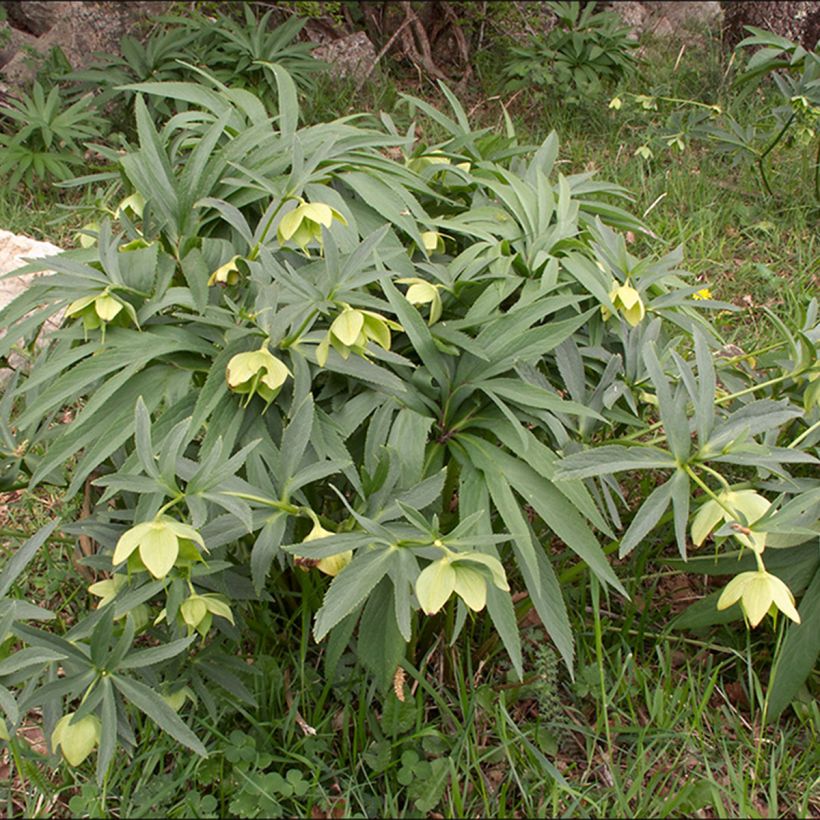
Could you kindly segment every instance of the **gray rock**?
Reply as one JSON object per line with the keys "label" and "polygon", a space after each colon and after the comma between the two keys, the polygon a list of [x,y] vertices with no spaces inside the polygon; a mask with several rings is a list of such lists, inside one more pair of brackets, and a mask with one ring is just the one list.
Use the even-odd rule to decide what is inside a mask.
{"label": "gray rock", "polygon": [[[27,260],[44,258],[62,253],[62,249],[48,242],[41,242],[22,235],[17,235],[8,231],[0,230],[0,276],[13,271],[25,265]],[[0,279],[0,309],[2,309],[24,291],[34,279],[51,271],[42,271]],[[62,321],[62,312],[47,321],[44,329],[46,333],[58,329]],[[11,359],[15,366],[19,363],[13,353]],[[5,334],[5,329],[0,329],[0,338]]]}
{"label": "gray rock", "polygon": [[[118,51],[120,38],[131,30],[137,22],[150,16],[163,13],[169,5],[168,0],[137,0],[133,2],[116,2],[112,0],[101,0],[97,2],[64,2],[45,3],[32,1],[6,4],[10,22],[19,29],[43,32],[29,44],[44,56],[54,47],[60,47],[74,69],[85,67],[91,60],[95,51]],[[36,70],[24,52],[19,51],[2,67],[6,81],[12,86],[24,86],[32,80]],[[16,6],[13,18],[9,6]]]}
{"label": "gray rock", "polygon": [[334,41],[326,43],[317,48],[313,52],[313,56],[332,65],[336,75],[361,80],[367,73],[375,61],[377,55],[373,44],[364,32],[360,31]]}
{"label": "gray rock", "polygon": [[0,58],[0,67],[5,65],[25,46],[31,46],[36,43],[38,38],[33,35],[12,27],[6,22],[0,24]]}

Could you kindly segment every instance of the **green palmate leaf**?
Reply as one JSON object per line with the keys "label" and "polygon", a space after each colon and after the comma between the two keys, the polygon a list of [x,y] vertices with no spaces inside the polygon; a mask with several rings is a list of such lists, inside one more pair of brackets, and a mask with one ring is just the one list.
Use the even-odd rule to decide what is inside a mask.
{"label": "green palmate leaf", "polygon": [[392,683],[395,672],[404,656],[405,645],[396,620],[393,586],[388,578],[382,578],[368,598],[360,619],[357,646],[357,656],[375,677],[377,683],[382,691],[386,691]]}
{"label": "green palmate leaf", "polygon": [[689,455],[690,447],[690,436],[688,423],[685,412],[685,404],[672,394],[669,382],[662,370],[656,354],[654,344],[650,341],[644,351],[644,360],[656,391],[662,420],[672,453],[678,461],[685,461]]}
{"label": "green palmate leaf", "polygon": [[[480,472],[466,463],[462,468],[459,486],[459,513],[463,524],[469,519],[475,520],[477,535],[492,536],[489,492]],[[519,631],[511,595],[492,584],[487,589],[487,610],[519,677],[523,677],[523,664]],[[477,545],[477,549],[493,557],[498,558],[497,548],[489,544]]]}
{"label": "green palmate leaf", "polygon": [[785,638],[779,652],[767,695],[768,699],[767,719],[775,721],[794,698],[800,688],[815,668],[820,648],[820,571],[816,571],[812,580],[805,592],[798,610],[801,620],[800,624],[789,624]]}
{"label": "green palmate leaf", "polygon": [[690,506],[691,492],[689,475],[683,469],[677,469],[669,482],[672,488],[672,500],[674,512],[674,530],[679,552],[682,558],[686,560],[687,552],[686,530],[688,525]]}
{"label": "green palmate leaf", "polygon": [[116,696],[110,676],[101,680],[102,694],[102,703],[100,713],[100,734],[96,770],[96,778],[99,786],[104,780],[116,750],[118,728]]}
{"label": "green palmate leaf", "polygon": [[538,514],[544,521],[578,556],[584,560],[603,583],[610,585],[624,595],[626,592],[609,565],[597,540],[578,512],[566,503],[566,498],[550,483],[524,462],[472,436],[463,435],[457,440],[464,444],[474,464],[484,471],[486,477],[493,470],[501,469],[505,477],[514,488]]}
{"label": "green palmate leaf", "polygon": [[665,482],[653,490],[643,503],[635,515],[629,527],[621,540],[619,551],[619,557],[623,557],[630,553],[655,527],[668,507],[673,495],[675,486],[671,480]]}
{"label": "green palmate leaf", "polygon": [[676,460],[671,454],[658,448],[647,446],[626,447],[621,445],[606,445],[565,457],[556,465],[555,480],[577,479],[588,478],[630,470],[673,469],[676,465]]}
{"label": "green palmate leaf", "polygon": [[112,675],[111,679],[114,685],[120,692],[127,702],[131,704],[144,713],[162,729],[180,743],[203,757],[207,756],[207,750],[190,729],[154,690],[136,680],[118,675]]}
{"label": "green palmate leaf", "polygon": [[326,594],[321,608],[317,614],[314,629],[315,640],[321,641],[334,626],[350,613],[359,607],[372,590],[388,571],[395,558],[395,548],[381,548],[361,549],[351,563],[334,578]]}
{"label": "green palmate leaf", "polygon": [[442,389],[447,390],[451,381],[450,370],[442,354],[435,345],[430,330],[418,312],[395,287],[389,279],[383,277],[381,284],[383,290],[419,357]]}
{"label": "green palmate leaf", "polygon": [[[540,545],[535,544],[531,533],[508,484],[501,479],[485,473],[491,497],[507,529],[514,534],[513,543],[517,561],[532,603],[567,667],[571,672],[574,656],[574,642],[564,600],[558,580]],[[535,569],[531,569],[531,563],[535,563]]]}
{"label": "green palmate leaf", "polygon": [[698,441],[702,445],[708,440],[714,427],[716,382],[714,363],[705,338],[699,330],[695,330],[694,336],[696,359],[699,381],[695,410],[698,435]]}
{"label": "green palmate leaf", "polygon": [[55,519],[42,527],[7,559],[0,573],[0,598],[4,597],[26,567],[59,524],[59,519]]}
{"label": "green palmate leaf", "polygon": [[254,586],[258,593],[262,589],[274,559],[279,551],[287,522],[287,515],[277,512],[272,515],[265,524],[257,537],[251,552],[251,575]]}

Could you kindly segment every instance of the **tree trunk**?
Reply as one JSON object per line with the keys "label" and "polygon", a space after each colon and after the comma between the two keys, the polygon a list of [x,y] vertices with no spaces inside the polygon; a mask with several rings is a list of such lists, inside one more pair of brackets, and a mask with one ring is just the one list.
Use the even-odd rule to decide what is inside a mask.
{"label": "tree trunk", "polygon": [[814,0],[755,0],[751,2],[744,0],[721,0],[720,5],[724,12],[724,35],[726,44],[732,49],[748,35],[743,26],[752,26],[765,29],[799,43],[808,50],[813,50],[820,39],[820,4]]}

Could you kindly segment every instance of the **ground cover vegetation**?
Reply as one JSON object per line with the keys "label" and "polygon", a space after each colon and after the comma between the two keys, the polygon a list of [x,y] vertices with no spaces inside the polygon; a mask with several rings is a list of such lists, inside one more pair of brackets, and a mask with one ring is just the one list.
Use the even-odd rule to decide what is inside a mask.
{"label": "ground cover vegetation", "polygon": [[[0,313],[6,379],[1,408],[4,563],[0,575],[0,739],[8,816],[511,816],[806,816],[817,811],[818,481],[820,394],[817,359],[817,56],[758,30],[731,57],[708,30],[675,54],[650,37],[633,49],[612,21],[570,4],[554,4],[576,37],[554,36],[547,46],[561,66],[542,83],[522,63],[544,64],[544,42],[510,48],[499,34],[474,62],[478,90],[457,94],[442,81],[409,81],[397,64],[363,86],[327,76],[297,38],[304,22],[295,16],[281,28],[249,7],[215,24],[200,14],[163,18],[144,44],[134,38],[84,72],[66,74],[55,57],[29,93],[7,106],[0,160],[5,175],[4,227],[62,241],[70,250],[46,263],[50,271]],[[43,322],[63,311],[62,327],[39,345]],[[575,76],[566,49],[585,65]]]}

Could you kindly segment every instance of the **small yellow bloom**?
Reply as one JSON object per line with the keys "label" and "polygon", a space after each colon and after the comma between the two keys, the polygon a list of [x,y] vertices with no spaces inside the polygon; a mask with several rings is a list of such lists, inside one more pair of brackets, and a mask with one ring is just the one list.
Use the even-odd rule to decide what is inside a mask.
{"label": "small yellow bloom", "polygon": [[51,740],[53,752],[60,749],[66,761],[72,766],[79,766],[98,744],[100,736],[100,721],[95,715],[88,715],[72,724],[71,721],[76,713],[71,712],[60,719],[54,729]]}
{"label": "small yellow bloom", "polygon": [[436,231],[423,231],[421,235],[422,242],[425,250],[429,253],[437,252],[438,253],[443,253],[445,248],[444,241],[440,233]]}
{"label": "small yellow bloom", "polygon": [[422,279],[416,277],[398,278],[398,283],[411,285],[404,296],[411,305],[430,305],[429,325],[433,325],[440,317],[442,312],[442,303],[439,290],[441,286],[436,284],[432,284]]}
{"label": "small yellow bloom", "polygon": [[195,543],[205,550],[205,545],[201,536],[195,529],[168,516],[160,515],[154,521],[138,524],[127,531],[118,540],[112,560],[113,565],[117,566],[126,560],[136,551],[146,569],[156,578],[164,578],[175,564],[181,553],[187,558],[191,550],[182,550],[186,543]]}
{"label": "small yellow bloom", "polygon": [[391,345],[391,330],[401,330],[401,325],[373,311],[352,308],[345,304],[342,311],[331,324],[327,334],[317,347],[316,355],[319,366],[325,367],[331,345],[343,359],[347,359],[351,351],[363,356],[368,341],[373,341],[387,351]]}
{"label": "small yellow bloom", "polygon": [[224,597],[216,593],[209,593],[202,595],[194,593],[187,598],[180,606],[179,612],[183,620],[189,629],[189,634],[194,630],[198,631],[203,637],[208,633],[214,615],[223,617],[233,624],[234,620],[229,604]]}
{"label": "small yellow bloom", "polygon": [[776,576],[769,573],[762,568],[755,571],[744,572],[735,577],[722,592],[717,604],[717,610],[724,610],[739,601],[744,612],[752,628],[756,627],[768,611],[774,616],[777,608],[795,623],[800,623],[800,618],[795,606],[794,598],[788,586]]}
{"label": "small yellow bloom", "polygon": [[446,555],[442,558],[429,564],[419,575],[416,581],[415,589],[419,604],[426,614],[431,615],[439,611],[454,591],[472,611],[481,611],[486,603],[488,577],[496,587],[505,591],[509,590],[505,572],[499,561],[491,556],[476,552],[460,555]]}
{"label": "small yellow bloom", "polygon": [[610,102],[608,108],[616,110],[620,110],[622,106],[622,100],[616,96]]}
{"label": "small yellow bloom", "polygon": [[293,210],[285,214],[280,221],[277,231],[277,236],[281,246],[292,240],[305,252],[309,241],[316,240],[321,247],[322,241],[322,227],[330,228],[334,219],[344,225],[348,222],[341,213],[327,204],[319,202],[309,203],[300,198],[300,204]]}
{"label": "small yellow bloom", "polygon": [[[700,546],[720,521],[727,523],[736,522],[745,527],[751,526],[765,514],[770,506],[770,502],[753,490],[722,491],[716,500],[711,498],[700,507],[692,522],[691,535],[694,546]],[[765,532],[753,532],[746,534],[736,530],[734,535],[742,544],[760,554],[765,549],[766,537]]]}
{"label": "small yellow bloom", "polygon": [[115,574],[110,578],[94,583],[88,587],[88,592],[93,595],[101,598],[96,607],[101,609],[114,599],[119,591],[127,584],[127,579],[125,575],[121,574]]}
{"label": "small yellow bloom", "polygon": [[81,233],[77,234],[78,240],[81,247],[85,249],[93,247],[97,242],[97,238],[88,234],[87,232],[93,232],[98,234],[101,226],[96,222],[91,222],[84,225],[80,228]]}
{"label": "small yellow bloom", "polygon": [[[319,560],[314,566],[320,571],[332,577],[334,577],[346,567],[351,561],[353,557],[353,550],[347,550],[326,557]],[[302,543],[306,543],[332,536],[336,534],[326,529],[316,520],[313,527],[308,535],[304,539]]]}
{"label": "small yellow bloom", "polygon": [[123,199],[116,208],[115,215],[117,219],[125,210],[130,209],[135,216],[141,218],[143,214],[145,203],[143,196],[138,191]]}
{"label": "small yellow bloom", "polygon": [[290,370],[278,359],[269,352],[266,342],[259,350],[238,354],[232,357],[227,366],[226,377],[229,387],[237,393],[248,394],[248,402],[254,393],[258,393],[268,404],[276,397],[287,378],[292,375]]}
{"label": "small yellow bloom", "polygon": [[703,288],[693,294],[692,298],[695,300],[708,300],[712,299],[712,291],[708,288]]}
{"label": "small yellow bloom", "polygon": [[[444,166],[432,174],[435,176],[446,171],[446,166],[452,165],[452,160],[440,151],[432,151],[427,154],[406,160],[405,165],[411,170],[417,173],[421,173],[425,168],[432,166],[437,165]],[[454,167],[467,171],[471,169],[471,162],[462,162],[456,163]]]}
{"label": "small yellow bloom", "polygon": [[645,315],[645,307],[638,291],[628,284],[620,285],[614,281],[609,297],[616,310],[621,313],[630,326],[635,327],[641,322]]}
{"label": "small yellow bloom", "polygon": [[232,285],[237,283],[239,279],[239,270],[237,262],[241,257],[235,254],[230,260],[221,266],[210,275],[208,282],[209,287],[215,284]]}
{"label": "small yellow bloom", "polygon": [[102,293],[79,298],[67,306],[65,314],[68,317],[81,317],[86,330],[98,329],[101,324],[111,322],[120,312],[124,306],[120,300],[111,296],[107,290]]}

